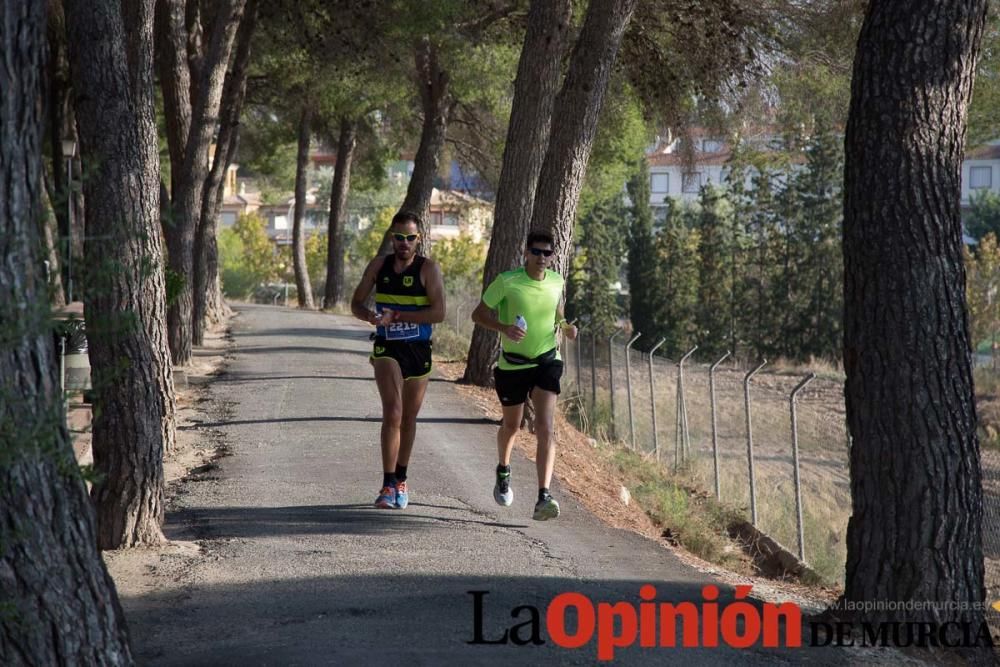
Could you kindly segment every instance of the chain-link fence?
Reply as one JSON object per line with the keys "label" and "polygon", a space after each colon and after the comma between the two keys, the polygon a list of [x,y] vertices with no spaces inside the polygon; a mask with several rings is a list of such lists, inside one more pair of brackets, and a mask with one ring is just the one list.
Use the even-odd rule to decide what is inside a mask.
{"label": "chain-link fence", "polygon": [[[817,376],[801,371],[738,367],[728,356],[709,363],[672,359],[635,350],[624,333],[598,339],[582,331],[577,340],[564,342],[567,387],[580,400],[582,421],[590,434],[615,440],[673,468],[681,470],[705,491],[715,494],[722,502],[739,508],[758,528],[797,554],[826,580],[843,584],[847,525],[851,511],[849,449],[842,378],[833,372]],[[982,457],[985,507],[983,528],[988,601],[1000,599],[1000,450],[984,445]]]}

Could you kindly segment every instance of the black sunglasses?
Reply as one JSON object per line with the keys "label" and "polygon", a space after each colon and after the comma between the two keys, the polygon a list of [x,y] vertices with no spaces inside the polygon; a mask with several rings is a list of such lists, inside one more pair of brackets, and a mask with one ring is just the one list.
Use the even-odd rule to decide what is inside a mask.
{"label": "black sunglasses", "polygon": [[550,257],[554,252],[554,250],[548,249],[542,249],[533,247],[529,249],[530,253],[536,256],[542,255],[546,257]]}
{"label": "black sunglasses", "polygon": [[419,234],[411,234],[393,233],[392,236],[394,240],[399,241],[403,241],[414,242],[418,237],[419,239]]}

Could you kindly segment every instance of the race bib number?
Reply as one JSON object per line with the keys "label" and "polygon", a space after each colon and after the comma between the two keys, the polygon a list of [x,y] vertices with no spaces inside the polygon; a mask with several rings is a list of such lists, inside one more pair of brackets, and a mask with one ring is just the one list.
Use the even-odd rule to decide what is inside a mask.
{"label": "race bib number", "polygon": [[400,340],[420,337],[420,327],[418,323],[402,322],[393,322],[386,327],[386,339],[391,340]]}

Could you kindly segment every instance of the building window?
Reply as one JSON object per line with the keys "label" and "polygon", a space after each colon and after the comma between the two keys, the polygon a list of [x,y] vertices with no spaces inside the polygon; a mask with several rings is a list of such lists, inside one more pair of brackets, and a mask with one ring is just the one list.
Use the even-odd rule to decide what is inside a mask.
{"label": "building window", "polygon": [[430,212],[430,224],[433,226],[440,226],[442,223],[442,212]]}
{"label": "building window", "polygon": [[970,167],[970,189],[992,188],[992,168],[989,166]]}
{"label": "building window", "polygon": [[650,175],[650,184],[652,193],[669,193],[669,173],[654,173]]}
{"label": "building window", "polygon": [[288,223],[286,215],[277,215],[273,217],[274,223],[274,230],[288,230]]}
{"label": "building window", "polygon": [[702,150],[707,153],[713,153],[718,152],[721,148],[720,142],[713,140],[707,139],[703,141],[703,145]]}
{"label": "building window", "polygon": [[459,226],[459,222],[457,214],[449,212],[443,214],[442,223],[445,226],[451,226],[455,227]]}
{"label": "building window", "polygon": [[682,191],[685,193],[698,193],[701,186],[701,172],[688,172],[683,174],[682,179]]}

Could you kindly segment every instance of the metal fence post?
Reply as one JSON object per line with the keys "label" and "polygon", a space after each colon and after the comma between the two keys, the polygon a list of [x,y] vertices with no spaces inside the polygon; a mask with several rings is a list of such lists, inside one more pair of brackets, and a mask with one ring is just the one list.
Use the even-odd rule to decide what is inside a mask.
{"label": "metal fence post", "polygon": [[757,523],[755,480],[753,454],[752,429],[751,415],[750,392],[749,383],[752,377],[766,365],[767,361],[765,358],[757,367],[746,374],[744,378],[744,387],[746,418],[747,440],[747,447],[749,478],[751,513],[751,522],[755,527]]}
{"label": "metal fence post", "polygon": [[582,402],[581,365],[582,367],[582,338],[578,331],[577,337],[573,341],[576,360],[576,391],[580,394]]}
{"label": "metal fence post", "polygon": [[615,412],[615,389],[614,378],[613,355],[613,341],[616,336],[624,331],[618,328],[608,339],[609,363],[609,380],[610,395],[611,417],[612,438],[615,442],[618,439]]}
{"label": "metal fence post", "polygon": [[730,352],[728,351],[710,367],[709,376],[710,400],[712,441],[714,464],[715,484],[715,488],[717,500],[721,500],[720,466],[718,448],[717,425],[716,397],[714,379],[714,373],[717,367],[726,359],[730,356]]}
{"label": "metal fence post", "polygon": [[660,449],[658,441],[657,429],[656,406],[656,397],[654,383],[654,378],[653,357],[656,350],[665,343],[665,337],[658,341],[649,352],[648,360],[649,366],[649,377],[651,404],[652,424],[653,431],[654,449],[657,462],[660,462]]}
{"label": "metal fence post", "polygon": [[696,345],[682,357],[678,363],[678,414],[680,421],[680,426],[683,437],[681,449],[682,460],[686,460],[690,453],[690,442],[684,389],[683,372],[683,367],[684,361],[690,357],[699,347]]}
{"label": "metal fence post", "polygon": [[591,414],[592,412],[591,422],[593,423],[596,418],[596,333],[591,333],[591,351],[590,355],[591,365]]}
{"label": "metal fence post", "polygon": [[791,419],[791,426],[793,458],[794,483],[796,498],[796,507],[799,553],[799,560],[805,562],[803,517],[800,478],[800,471],[798,449],[796,403],[797,394],[811,381],[815,378],[815,373],[809,373],[792,391],[789,399]]}
{"label": "metal fence post", "polygon": [[635,437],[634,426],[633,407],[631,387],[630,368],[630,357],[629,353],[632,344],[641,336],[641,332],[637,332],[633,338],[629,340],[625,347],[626,361],[626,377],[630,431],[630,436],[631,448],[635,450]]}

